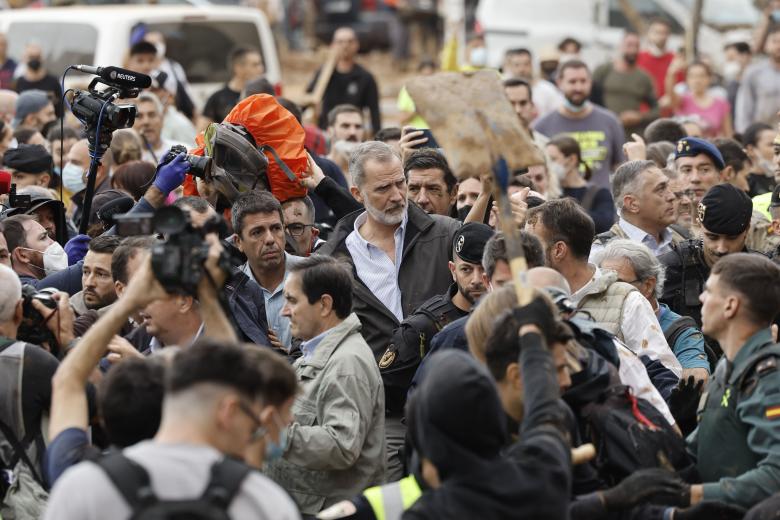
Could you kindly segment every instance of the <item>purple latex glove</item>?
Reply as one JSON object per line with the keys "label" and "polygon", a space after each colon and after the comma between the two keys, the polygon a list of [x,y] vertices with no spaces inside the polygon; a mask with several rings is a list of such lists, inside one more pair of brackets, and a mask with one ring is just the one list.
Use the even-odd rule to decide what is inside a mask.
{"label": "purple latex glove", "polygon": [[88,250],[88,245],[91,239],[88,235],[80,234],[74,237],[67,242],[64,247],[68,257],[68,265],[73,265],[84,258]]}
{"label": "purple latex glove", "polygon": [[190,164],[185,160],[186,154],[178,154],[173,160],[166,164],[159,167],[153,185],[166,195],[180,186],[183,182],[186,174],[190,168]]}

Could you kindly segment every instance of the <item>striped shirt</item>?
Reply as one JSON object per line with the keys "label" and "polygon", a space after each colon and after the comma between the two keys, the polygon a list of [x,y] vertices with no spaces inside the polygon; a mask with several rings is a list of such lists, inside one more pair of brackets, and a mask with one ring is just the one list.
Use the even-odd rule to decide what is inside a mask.
{"label": "striped shirt", "polygon": [[354,229],[347,237],[345,243],[352,258],[358,276],[379,301],[383,303],[399,322],[403,320],[402,296],[398,283],[398,277],[403,251],[405,232],[408,220],[408,207],[401,223],[394,233],[395,247],[395,262],[380,248],[367,241],[361,236],[359,229],[366,221],[368,216],[366,212],[359,215],[354,224]]}

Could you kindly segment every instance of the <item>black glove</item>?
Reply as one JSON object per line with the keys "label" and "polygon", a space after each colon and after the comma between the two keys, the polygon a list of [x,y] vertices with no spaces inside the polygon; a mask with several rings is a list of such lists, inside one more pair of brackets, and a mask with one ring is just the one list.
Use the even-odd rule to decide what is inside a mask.
{"label": "black glove", "polygon": [[616,486],[602,492],[605,508],[609,511],[615,511],[628,509],[638,504],[651,502],[650,498],[659,495],[665,498],[674,497],[670,500],[661,500],[660,502],[666,505],[674,505],[682,503],[686,495],[688,504],[690,501],[690,486],[685,483],[674,473],[661,468],[650,468],[637,471],[627,477]]}
{"label": "black glove", "polygon": [[518,328],[528,324],[536,325],[541,331],[546,341],[551,337],[557,317],[554,310],[544,298],[537,296],[528,304],[513,310],[514,317],[518,324]]}
{"label": "black glove", "polygon": [[689,376],[687,381],[680,380],[675,388],[671,392],[668,403],[671,412],[684,436],[686,436],[696,428],[697,424],[697,410],[703,387],[703,379],[696,382],[694,376]]}
{"label": "black glove", "polygon": [[674,511],[673,520],[742,520],[745,514],[745,509],[737,506],[715,501],[705,501],[686,509]]}

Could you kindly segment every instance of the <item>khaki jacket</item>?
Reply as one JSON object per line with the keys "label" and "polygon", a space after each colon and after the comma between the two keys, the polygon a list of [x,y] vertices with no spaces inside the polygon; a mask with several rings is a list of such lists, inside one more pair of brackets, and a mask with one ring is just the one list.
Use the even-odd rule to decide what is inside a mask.
{"label": "khaki jacket", "polygon": [[356,314],[352,313],[342,323],[330,330],[317,346],[309,359],[300,358],[293,364],[302,390],[293,405],[294,422],[288,430],[288,446],[282,459],[267,465],[266,473],[289,492],[304,514],[311,515],[339,501],[359,495],[364,489],[382,483],[385,471],[384,392],[378,367],[371,350],[360,333],[361,324]]}

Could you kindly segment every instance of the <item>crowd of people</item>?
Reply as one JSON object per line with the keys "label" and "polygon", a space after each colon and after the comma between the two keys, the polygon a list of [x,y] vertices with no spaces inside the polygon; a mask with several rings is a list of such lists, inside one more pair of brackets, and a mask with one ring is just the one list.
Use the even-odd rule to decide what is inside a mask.
{"label": "crowd of people", "polygon": [[[520,124],[518,137],[535,145],[545,162],[510,172],[504,209],[491,170],[458,179],[409,93],[401,91],[405,125],[383,128],[376,77],[357,62],[358,36],[347,26],[334,32],[334,70],[318,69],[308,89],[316,93],[320,75],[330,73],[316,119],[309,124],[294,101],[273,95],[258,49],[238,48],[230,56],[233,77],[199,109],[193,105],[182,68],[167,57],[160,33],[135,33],[124,66],[153,77],[152,86],[128,101],[137,109],[134,126],[116,131],[94,174],[94,196],[86,195],[95,146],[70,119],[38,46],[31,43],[19,65],[11,62],[0,34],[0,158],[8,176],[0,229],[0,519],[173,518],[534,519],[774,519],[780,505],[780,137],[777,126],[780,107],[773,81],[780,69],[780,26],[767,19],[754,43],[730,43],[720,72],[707,60],[689,62],[667,48],[669,22],[654,19],[645,35],[626,32],[614,59],[594,69],[578,58],[579,43],[568,37],[537,72],[530,49],[507,49],[497,85]],[[273,146],[264,141],[260,111],[286,132]],[[211,160],[207,175],[197,171],[197,157],[169,151],[179,143]],[[469,41],[467,70],[483,68],[478,35]],[[420,74],[435,73],[435,64],[424,63]],[[528,271],[517,272],[521,253]]]}

